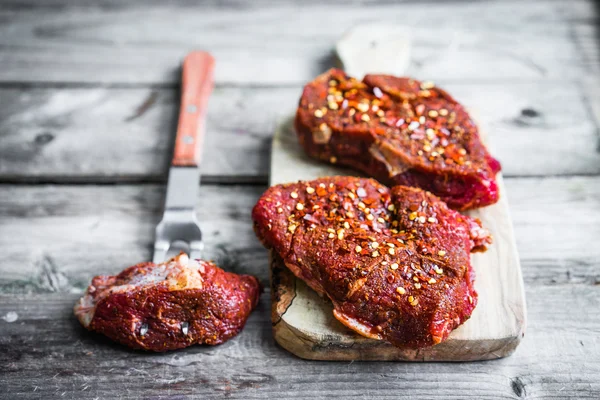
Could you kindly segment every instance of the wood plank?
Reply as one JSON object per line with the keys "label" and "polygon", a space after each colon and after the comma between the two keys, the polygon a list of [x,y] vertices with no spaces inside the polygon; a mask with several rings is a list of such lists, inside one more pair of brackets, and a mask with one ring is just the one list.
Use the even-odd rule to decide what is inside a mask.
{"label": "wood plank", "polygon": [[595,1],[586,1],[577,3],[575,7],[571,7],[567,2],[562,6],[565,14],[569,16],[573,41],[581,54],[582,65],[588,70],[590,77],[597,76],[600,68],[600,50],[598,44],[600,40],[600,27],[598,23],[600,15],[600,5]]}
{"label": "wood plank", "polygon": [[0,296],[0,318],[12,311],[19,318],[11,323],[0,319],[0,387],[13,398],[75,398],[79,399],[112,398],[142,399],[155,397],[200,398],[303,398],[320,399],[361,394],[371,399],[398,398],[464,399],[471,396],[480,399],[519,398],[594,399],[600,395],[600,342],[594,333],[600,330],[600,286],[581,287],[576,285],[542,286],[527,287],[530,327],[521,346],[511,357],[491,362],[469,363],[432,363],[322,362],[299,360],[273,343],[269,315],[269,293],[265,293],[243,332],[229,342],[217,347],[199,346],[165,354],[153,354],[127,350],[83,329],[71,314],[77,294],[53,294],[18,296]]}
{"label": "wood plank", "polygon": [[[3,7],[12,9],[35,8],[41,9],[52,8],[94,8],[105,7],[129,9],[133,9],[143,7],[147,5],[159,5],[164,4],[164,0],[146,0],[143,6],[136,0],[102,0],[99,5],[98,0],[3,0]],[[221,8],[225,7],[238,8],[245,6],[250,7],[262,7],[273,5],[273,0],[257,0],[253,1],[251,6],[244,0],[210,0],[204,1],[203,7],[208,8]],[[198,3],[188,0],[170,0],[169,4],[175,7],[182,8],[195,6]],[[441,3],[445,2],[462,3],[471,1],[473,0],[426,0],[423,2],[432,3]],[[374,0],[354,0],[351,4],[366,6],[371,5]],[[398,0],[378,0],[377,3],[389,5],[398,3]],[[304,0],[303,5],[313,5],[323,3],[319,0]],[[331,0],[327,3],[338,5],[348,4],[346,0]],[[561,2],[564,0],[531,0],[531,2],[540,2],[544,3],[555,2]],[[295,4],[295,0],[278,0],[277,3],[287,4],[285,3]],[[402,0],[400,2],[410,2],[410,0]]]}
{"label": "wood plank", "polygon": [[[146,398],[150,397],[323,398],[342,396],[434,398],[600,398],[598,323],[600,253],[593,238],[599,237],[600,183],[596,177],[506,180],[527,286],[530,329],[519,351],[505,360],[472,364],[317,363],[298,360],[273,344],[270,333],[268,292],[241,336],[218,348],[195,348],[157,356],[127,351],[81,329],[70,313],[76,294],[0,296],[0,389],[12,398]],[[284,0],[271,11],[268,2],[205,1],[198,5],[187,0],[135,2],[130,0],[6,0],[0,6],[0,82],[113,84],[173,86],[178,77],[173,59],[183,56],[188,46],[214,42],[226,67],[219,79],[222,84],[289,84],[296,88],[333,62],[323,41],[333,41],[352,21],[384,15],[391,20],[405,20],[403,11],[415,11],[416,5],[379,6],[366,1],[336,1],[336,7],[316,5],[316,0],[303,1],[304,10],[291,0]],[[0,247],[11,251],[0,263],[0,292],[78,292],[94,273],[113,272],[150,254],[151,235],[162,204],[162,190],[158,185],[97,186],[3,186],[0,190]],[[441,6],[433,0],[415,15],[414,25],[422,23],[423,52],[413,70],[424,77],[447,78],[450,84],[473,77],[481,81],[544,79],[549,84],[578,78],[596,67],[597,53],[589,23],[597,20],[596,9],[580,6],[589,2],[538,1],[537,5],[511,1],[507,6],[455,2]],[[15,126],[28,128],[26,141],[11,142],[12,151],[0,154],[0,180],[114,181],[162,179],[170,144],[157,133],[137,134],[125,140],[120,132],[159,131],[150,123],[123,130],[114,130],[126,124],[104,123],[99,113],[86,124],[83,118],[70,130],[56,125],[95,113],[79,110],[44,120]],[[216,208],[214,220],[208,209],[200,213],[215,234],[213,252],[234,270],[255,273],[266,283],[266,252],[251,239],[248,212],[264,186],[205,187],[208,197],[198,202]],[[552,173],[597,174],[596,137],[591,133],[599,124],[581,127],[575,117],[551,133],[548,141],[562,144],[567,151],[560,153],[560,146],[543,142],[543,150],[550,149],[555,164],[535,165],[533,175]],[[230,145],[242,144],[231,153],[215,150],[207,180],[223,179],[222,165],[248,159],[249,172],[241,179],[265,182],[268,138],[257,134],[263,146],[227,133]],[[513,150],[508,139],[505,152],[521,151],[519,160],[510,159],[511,165],[527,168],[539,136],[529,136],[532,124],[542,133],[550,117],[512,107],[517,113],[504,117],[527,121],[518,128],[505,131],[518,137]],[[449,45],[452,29],[474,36],[472,42],[459,33],[457,60],[429,62],[432,53]],[[167,91],[172,98],[155,124],[168,127],[175,113],[174,90],[158,88],[159,98]],[[117,118],[131,118],[150,96],[150,90],[142,88],[126,103],[131,111]],[[423,30],[432,9],[434,23],[444,20],[445,43]],[[0,97],[0,153],[14,128],[1,129],[7,117],[1,111],[13,105]],[[560,95],[554,97],[553,114],[568,114],[587,107],[562,107]],[[343,22],[311,16],[344,7]],[[587,98],[597,97],[597,84],[584,83]],[[65,137],[87,141],[80,144],[61,142],[60,132],[71,132]],[[156,106],[130,122],[130,126],[148,117]],[[548,86],[530,86],[542,98]],[[33,160],[17,165],[14,161],[24,154]],[[10,311],[17,311],[19,320],[8,324]],[[580,43],[569,43],[566,32],[579,37]],[[299,44],[289,50],[280,47],[290,41]],[[498,106],[511,108],[512,96]],[[61,151],[50,150],[52,143],[64,145]],[[38,163],[33,173],[22,168]],[[298,24],[286,16],[299,14]],[[274,120],[263,131],[273,132]],[[506,52],[518,42],[516,53]],[[575,145],[565,139],[575,134]],[[266,60],[267,69],[254,60]],[[441,67],[451,66],[446,77]],[[2,171],[8,158],[8,173]],[[270,35],[276,29],[281,38]],[[81,151],[69,151],[76,144]]]}
{"label": "wood plank", "polygon": [[437,2],[390,4],[336,2],[332,5],[312,4],[308,7],[299,7],[292,1],[241,5],[237,2],[221,3],[206,1],[201,4],[182,2],[176,7],[159,1],[152,4],[123,6],[112,1],[104,5],[72,6],[73,2],[46,2],[37,7],[27,7],[29,3],[7,4],[0,8],[0,57],[4,65],[0,72],[0,82],[80,82],[138,84],[164,84],[178,81],[177,67],[186,52],[192,49],[204,49],[212,52],[217,60],[216,78],[218,83],[296,84],[308,81],[331,64],[333,43],[350,27],[361,21],[379,21],[408,24],[414,33],[415,49],[408,73],[421,78],[459,80],[487,80],[576,79],[586,72],[586,63],[571,36],[571,25],[579,21],[568,18],[587,4],[581,1],[570,2],[568,7],[556,1],[540,1],[523,6],[519,0],[485,2]]}
{"label": "wood plank", "polygon": [[[40,180],[53,182],[108,181],[162,181],[165,177],[172,149],[179,98],[174,89],[124,88],[1,88],[0,93],[0,181]],[[590,104],[597,104],[594,85],[585,87],[569,82],[552,83],[546,82],[502,84],[454,83],[441,81],[442,85],[467,106],[474,109],[488,131],[494,152],[503,163],[505,176],[600,174],[600,153],[598,149],[598,122],[589,111]],[[271,136],[277,123],[296,106],[302,86],[276,88],[218,87],[209,101],[208,128],[202,173],[206,181],[243,181],[266,182]]]}
{"label": "wood plank", "polygon": [[[101,180],[164,179],[170,162],[176,127],[176,118],[179,100],[175,89],[118,89],[96,88],[92,89],[0,89],[0,135],[4,144],[0,147],[0,175],[17,179],[37,177],[54,179],[58,177],[68,181],[82,177]],[[300,88],[288,89],[217,88],[209,101],[207,128],[204,157],[201,171],[205,178],[237,175],[241,180],[265,178],[267,172],[269,137],[282,108],[292,110],[299,96]]]}
{"label": "wood plank", "polygon": [[[125,267],[151,258],[155,227],[161,217],[164,200],[164,188],[156,185],[142,185],[138,186],[118,185],[114,186],[4,186],[0,193],[0,219],[0,247],[12,248],[4,258],[8,269],[0,276],[1,285],[9,292],[40,291],[78,292],[87,286],[92,275],[116,273]],[[266,268],[256,268],[258,260],[266,260],[266,254],[253,233],[249,210],[264,188],[252,186],[217,186],[205,185],[200,188],[197,208],[205,240],[205,258],[216,260],[223,268],[240,273],[256,273],[263,282],[268,282]]]}
{"label": "wood plank", "polygon": [[[77,292],[83,290],[93,275],[115,273],[127,266],[151,258],[154,227],[159,218],[163,202],[163,186],[151,185],[84,186],[56,185],[3,185],[0,191],[0,246],[5,252],[0,261],[0,293],[59,292]],[[600,276],[597,266],[600,254],[596,241],[600,234],[600,177],[525,179],[506,179],[507,193],[526,284],[545,285],[568,284],[599,284]],[[223,186],[203,185],[198,199],[199,219],[206,238],[206,257],[215,259],[225,268],[238,272],[255,274],[268,287],[267,253],[252,233],[250,210],[264,190],[265,186]]]}

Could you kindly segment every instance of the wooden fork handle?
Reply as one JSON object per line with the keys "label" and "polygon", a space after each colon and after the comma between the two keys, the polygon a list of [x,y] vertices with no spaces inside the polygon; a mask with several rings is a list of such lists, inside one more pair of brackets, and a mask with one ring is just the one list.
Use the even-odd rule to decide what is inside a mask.
{"label": "wooden fork handle", "polygon": [[186,166],[199,167],[205,129],[208,100],[214,85],[214,59],[209,53],[201,51],[194,51],[187,55],[183,64],[180,111],[172,166]]}

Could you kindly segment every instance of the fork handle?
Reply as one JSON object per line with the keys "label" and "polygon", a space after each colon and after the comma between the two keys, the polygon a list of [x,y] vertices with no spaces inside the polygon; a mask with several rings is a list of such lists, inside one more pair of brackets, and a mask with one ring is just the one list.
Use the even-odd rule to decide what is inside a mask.
{"label": "fork handle", "polygon": [[205,127],[208,100],[214,85],[214,59],[209,53],[202,51],[194,51],[187,55],[183,64],[180,111],[172,166],[199,167]]}

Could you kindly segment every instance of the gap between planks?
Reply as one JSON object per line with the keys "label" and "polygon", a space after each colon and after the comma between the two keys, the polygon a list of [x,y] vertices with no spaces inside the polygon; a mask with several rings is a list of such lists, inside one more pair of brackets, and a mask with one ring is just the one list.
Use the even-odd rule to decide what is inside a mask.
{"label": "gap between planks", "polygon": [[[45,177],[38,177],[0,176],[0,186],[6,186],[10,185],[21,186],[51,185],[58,186],[104,186],[127,185],[149,185],[164,184],[166,189],[167,180],[166,176],[158,177],[148,176],[106,177],[102,176],[94,177],[85,176],[77,177],[67,176]],[[269,181],[269,177],[264,175],[256,176],[218,176],[206,175],[201,177],[200,185],[205,186],[209,185],[214,186],[267,186]],[[599,177],[600,173],[576,173],[572,174],[534,175],[510,175],[503,180],[524,179],[534,180],[545,179],[570,178],[580,178]]]}

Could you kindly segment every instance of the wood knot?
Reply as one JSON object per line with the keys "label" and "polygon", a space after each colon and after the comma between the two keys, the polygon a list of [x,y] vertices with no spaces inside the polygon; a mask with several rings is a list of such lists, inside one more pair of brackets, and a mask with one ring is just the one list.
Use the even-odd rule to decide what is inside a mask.
{"label": "wood knot", "polygon": [[522,380],[518,377],[516,377],[511,380],[511,387],[514,393],[519,397],[524,397],[525,395],[525,385]]}
{"label": "wood knot", "polygon": [[44,132],[44,133],[39,134],[35,137],[34,142],[39,145],[44,145],[49,143],[54,140],[55,136],[52,134],[48,132]]}

